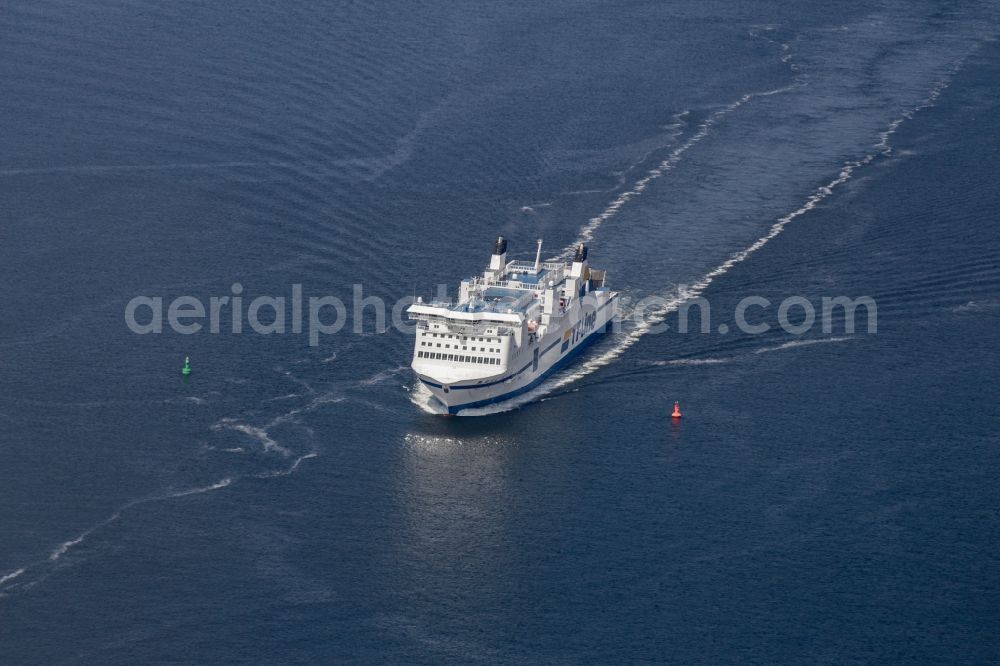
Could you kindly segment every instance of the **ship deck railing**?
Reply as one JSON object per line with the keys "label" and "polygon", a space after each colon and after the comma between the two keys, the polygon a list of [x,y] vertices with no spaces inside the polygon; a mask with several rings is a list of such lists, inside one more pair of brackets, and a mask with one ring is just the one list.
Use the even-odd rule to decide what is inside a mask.
{"label": "ship deck railing", "polygon": [[469,301],[450,307],[451,311],[467,312],[520,313],[526,311],[536,299],[534,291],[525,292],[501,287],[488,287],[480,293],[475,294]]}
{"label": "ship deck railing", "polygon": [[468,281],[472,287],[497,287],[530,291],[534,291],[547,288],[547,283],[551,282],[554,286],[560,284],[564,279],[564,267],[560,264],[556,264],[554,269],[541,271],[538,275],[522,274],[519,279],[510,278],[499,280],[490,280],[477,276]]}
{"label": "ship deck railing", "polygon": [[[450,320],[446,318],[434,319],[435,322],[446,325],[450,330],[467,331],[469,335],[481,335],[483,330],[489,327],[496,330],[496,335],[501,336],[509,335],[514,333],[515,329],[508,325],[504,325],[494,321],[460,321]],[[425,318],[417,321],[416,325],[418,329],[425,330],[429,329],[431,322]]]}
{"label": "ship deck railing", "polygon": [[449,309],[456,305],[452,299],[434,299],[425,303],[431,307],[433,307]]}
{"label": "ship deck railing", "polygon": [[534,302],[540,302],[534,290],[527,291],[499,286],[484,286],[481,290],[474,292],[470,300],[457,303],[451,299],[434,299],[424,304],[432,307],[455,312],[509,314],[526,312]]}
{"label": "ship deck railing", "polygon": [[446,300],[436,299],[422,304],[431,307],[455,312],[512,314],[525,311],[534,299],[533,292],[516,299],[510,297],[498,296],[483,298],[476,297],[469,301],[457,303],[452,300]]}
{"label": "ship deck railing", "polygon": [[[534,273],[534,262],[510,261],[505,268],[509,271],[525,272]],[[550,271],[563,270],[567,265],[560,262],[543,262],[539,268]]]}

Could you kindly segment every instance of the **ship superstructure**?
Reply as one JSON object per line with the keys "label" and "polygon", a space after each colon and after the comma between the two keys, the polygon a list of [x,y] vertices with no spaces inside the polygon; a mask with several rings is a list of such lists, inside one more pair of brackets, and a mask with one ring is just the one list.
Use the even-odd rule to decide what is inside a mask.
{"label": "ship superstructure", "polygon": [[417,323],[412,367],[419,379],[451,413],[506,400],[533,388],[551,373],[568,362],[607,329],[617,313],[618,293],[607,288],[605,272],[588,266],[586,245],[578,245],[572,262],[541,262],[542,240],[538,241],[535,262],[507,261],[507,241],[501,236],[496,242],[489,266],[482,275],[461,281],[457,300],[418,300],[406,310]]}

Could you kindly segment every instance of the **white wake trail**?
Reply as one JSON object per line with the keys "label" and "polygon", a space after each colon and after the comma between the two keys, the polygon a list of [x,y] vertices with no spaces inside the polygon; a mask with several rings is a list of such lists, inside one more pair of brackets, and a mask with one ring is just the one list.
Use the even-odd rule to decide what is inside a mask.
{"label": "white wake trail", "polygon": [[64,542],[52,550],[48,558],[48,562],[56,562],[62,557],[71,549],[81,543],[94,532],[114,522],[120,518],[122,511],[126,510],[143,500],[137,500],[127,504],[107,518],[99,523],[89,528],[72,539]]}
{"label": "white wake trail", "polygon": [[836,337],[796,340],[789,341],[779,345],[760,348],[754,351],[754,354],[760,354],[778,351],[804,346],[809,346],[819,344],[834,343],[852,340],[854,336],[838,336]]}
{"label": "white wake trail", "polygon": [[224,418],[210,427],[214,431],[218,431],[224,429],[232,430],[244,433],[260,443],[265,451],[272,452],[277,452],[286,457],[291,455],[291,451],[277,442],[268,434],[267,430],[272,424],[264,428],[260,428],[247,424],[238,422],[234,419],[228,418]]}
{"label": "white wake trail", "polygon": [[[814,190],[803,205],[774,222],[767,232],[747,247],[737,252],[703,276],[699,281],[682,289],[675,289],[662,297],[667,299],[660,309],[635,325],[631,330],[618,335],[611,344],[598,346],[599,352],[515,399],[480,409],[462,411],[466,415],[481,415],[511,410],[529,402],[537,400],[554,391],[590,374],[621,356],[647,333],[687,301],[698,298],[714,281],[751,256],[780,234],[792,222],[815,208],[833,193],[836,188],[850,180],[855,172],[878,158],[891,152],[891,138],[901,125],[912,118],[920,111],[933,105],[950,84],[951,79],[961,66],[961,60],[931,91],[924,100],[895,119],[879,135],[874,151],[858,159],[845,162],[835,178]],[[762,93],[751,93],[718,111],[702,124],[698,132],[670,155],[664,162],[608,206],[601,215],[590,220],[581,230],[578,242],[589,240],[600,224],[614,215],[628,201],[642,191],[652,179],[660,176],[675,164],[683,152],[706,136],[714,122],[756,96],[777,94],[790,88],[784,88]],[[431,393],[419,384],[411,393],[411,400],[427,413],[442,413],[428,397]],[[567,256],[570,247],[559,258]],[[827,339],[832,342],[841,339]],[[785,343],[784,349],[792,343]]]}
{"label": "white wake trail", "polygon": [[903,113],[901,117],[891,122],[885,131],[881,132],[874,151],[861,158],[844,163],[838,175],[828,183],[817,188],[800,207],[777,220],[766,233],[749,246],[731,256],[682,292],[671,295],[671,299],[662,308],[627,332],[614,347],[599,355],[588,360],[571,373],[562,376],[551,385],[550,390],[558,388],[588,374],[618,358],[650,330],[687,301],[698,298],[716,278],[721,276],[762,248],[781,233],[788,224],[812,210],[833,193],[835,188],[847,182],[857,170],[869,164],[881,155],[888,155],[891,151],[890,139],[903,123],[912,118],[916,113],[933,105],[950,83],[951,78],[960,66],[961,62],[952,69],[950,74],[941,80],[921,103]]}
{"label": "white wake trail", "polygon": [[[36,561],[0,577],[0,598],[7,596],[17,588],[27,589],[48,577],[65,555],[96,532],[119,520],[124,513],[135,506],[152,502],[169,500],[209,492],[230,486],[235,479],[228,477],[210,485],[142,497],[126,503],[108,517],[85,530],[73,538],[61,543],[53,549],[45,559]],[[24,574],[37,569],[43,569],[43,572],[32,580],[25,583],[16,580]]]}
{"label": "white wake trail", "polygon": [[16,570],[0,577],[0,585],[2,585],[6,582],[15,578],[16,578],[25,572],[27,570],[24,568],[20,568]]}
{"label": "white wake trail", "polygon": [[286,470],[278,470],[270,472],[266,472],[255,475],[255,478],[266,479],[287,476],[295,472],[302,462],[306,460],[318,457],[319,454],[315,452],[311,452],[298,457]]}
{"label": "white wake trail", "polygon": [[590,219],[581,229],[576,240],[552,260],[566,259],[573,255],[577,246],[581,243],[589,243],[597,230],[604,222],[613,217],[631,200],[640,194],[655,180],[674,169],[686,152],[705,138],[710,132],[713,126],[726,116],[756,97],[764,97],[786,92],[797,87],[798,83],[773,90],[745,94],[737,100],[713,112],[698,127],[697,131],[683,143],[677,147],[663,160],[633,184],[631,188],[622,193],[614,200],[598,215]]}
{"label": "white wake trail", "polygon": [[[230,476],[215,483],[205,486],[192,488],[174,492],[155,498],[161,500],[176,498],[209,492],[227,487],[231,485],[233,480]],[[152,501],[152,497],[151,499],[147,501]]]}

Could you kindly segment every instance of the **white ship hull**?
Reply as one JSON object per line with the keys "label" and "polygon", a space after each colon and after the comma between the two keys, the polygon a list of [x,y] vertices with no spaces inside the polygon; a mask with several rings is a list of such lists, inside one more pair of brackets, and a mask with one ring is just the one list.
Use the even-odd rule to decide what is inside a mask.
{"label": "white ship hull", "polygon": [[[451,415],[466,409],[481,407],[511,399],[534,388],[556,371],[569,363],[583,350],[602,336],[610,327],[618,305],[616,293],[594,311],[595,318],[592,324],[586,321],[586,317],[575,326],[567,326],[547,335],[537,343],[538,359],[536,364],[533,352],[525,359],[493,377],[483,378],[474,382],[459,381],[451,384],[442,383],[434,374],[424,375],[414,367],[419,379]],[[568,332],[569,338],[564,341],[564,337]]]}
{"label": "white ship hull", "polygon": [[580,245],[572,262],[541,262],[541,240],[535,262],[506,261],[506,241],[499,237],[488,269],[481,276],[462,280],[457,301],[418,301],[408,308],[409,315],[417,322],[412,367],[418,378],[451,414],[504,401],[530,390],[567,363],[608,329],[617,315],[618,293],[607,289],[605,272],[588,266],[586,246]]}

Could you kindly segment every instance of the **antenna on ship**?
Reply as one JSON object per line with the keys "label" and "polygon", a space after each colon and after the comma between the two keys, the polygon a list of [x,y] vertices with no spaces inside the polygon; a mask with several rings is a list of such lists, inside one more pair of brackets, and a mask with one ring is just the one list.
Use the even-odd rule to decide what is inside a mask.
{"label": "antenna on ship", "polygon": [[543,240],[538,238],[537,243],[537,250],[536,257],[534,265],[534,273],[537,275],[541,265],[541,256]]}

